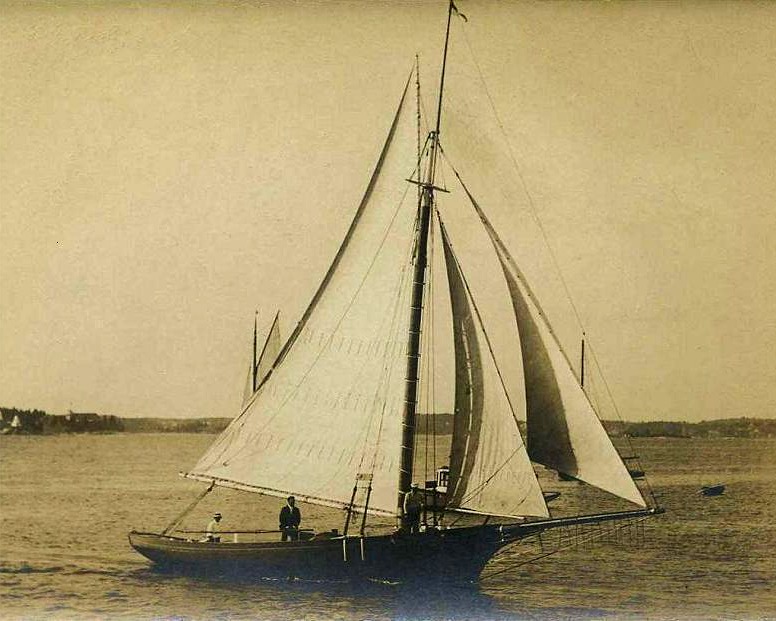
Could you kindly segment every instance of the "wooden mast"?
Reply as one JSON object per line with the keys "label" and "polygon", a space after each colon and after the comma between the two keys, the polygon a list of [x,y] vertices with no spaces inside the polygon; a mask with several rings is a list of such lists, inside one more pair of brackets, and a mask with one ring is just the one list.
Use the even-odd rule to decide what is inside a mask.
{"label": "wooden mast", "polygon": [[406,517],[403,512],[403,497],[410,489],[412,483],[416,413],[419,379],[421,334],[424,300],[425,279],[428,249],[428,237],[435,189],[434,182],[439,142],[442,100],[450,26],[453,5],[452,0],[449,4],[435,128],[430,137],[430,150],[429,161],[424,180],[420,185],[422,190],[419,199],[417,235],[410,316],[410,325],[407,349],[407,365],[399,484],[398,512],[402,517],[402,525],[406,525]]}

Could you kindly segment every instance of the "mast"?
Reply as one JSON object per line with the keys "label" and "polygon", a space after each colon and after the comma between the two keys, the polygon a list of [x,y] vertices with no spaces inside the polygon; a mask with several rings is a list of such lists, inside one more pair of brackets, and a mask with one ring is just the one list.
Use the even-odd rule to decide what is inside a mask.
{"label": "mast", "polygon": [[414,455],[414,440],[419,379],[421,330],[423,313],[425,279],[428,249],[428,238],[435,187],[434,183],[440,131],[443,90],[451,19],[453,4],[452,0],[449,3],[435,127],[430,138],[430,155],[424,181],[420,183],[422,189],[419,202],[416,248],[410,316],[410,327],[408,336],[405,399],[403,419],[401,458],[399,481],[398,513],[402,516],[402,525],[406,519],[403,513],[403,500],[411,485]]}
{"label": "mast", "polygon": [[581,354],[580,377],[580,384],[582,388],[584,388],[585,374],[585,335],[584,331],[582,335],[581,346]]}

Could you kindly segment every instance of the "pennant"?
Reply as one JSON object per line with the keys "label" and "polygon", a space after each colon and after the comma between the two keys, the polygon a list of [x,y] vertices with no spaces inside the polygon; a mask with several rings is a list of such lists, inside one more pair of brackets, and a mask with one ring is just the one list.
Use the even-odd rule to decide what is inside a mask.
{"label": "pennant", "polygon": [[460,17],[466,22],[468,22],[468,18],[462,13],[460,12],[452,0],[450,1],[451,9],[456,15]]}

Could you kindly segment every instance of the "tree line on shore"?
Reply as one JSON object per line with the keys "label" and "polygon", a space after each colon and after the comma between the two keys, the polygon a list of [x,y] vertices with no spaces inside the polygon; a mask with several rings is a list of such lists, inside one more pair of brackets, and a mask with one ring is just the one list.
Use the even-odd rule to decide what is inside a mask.
{"label": "tree line on shore", "polygon": [[[14,408],[0,407],[0,434],[19,434],[36,435],[66,433],[114,433],[118,432],[137,433],[218,433],[226,427],[231,419],[223,417],[188,418],[119,417],[94,413],[70,412],[64,415],[52,415],[40,410],[25,410]],[[650,421],[644,422],[602,421],[608,432],[613,437],[719,438],[724,437],[753,438],[776,438],[776,420],[745,417],[704,421],[696,423],[677,421]],[[416,428],[419,433],[451,434],[453,430],[453,415],[448,413],[417,415]],[[520,422],[521,431],[525,432],[525,422]]]}

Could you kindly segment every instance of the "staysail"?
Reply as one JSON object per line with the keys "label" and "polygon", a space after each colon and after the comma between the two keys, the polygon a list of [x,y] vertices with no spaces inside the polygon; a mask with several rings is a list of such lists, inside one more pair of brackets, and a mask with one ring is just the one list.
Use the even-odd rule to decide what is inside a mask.
{"label": "staysail", "polygon": [[524,369],[527,410],[527,447],[531,460],[576,478],[641,506],[647,505],[607,434],[586,395],[579,384],[567,359],[517,265],[477,202],[464,186],[466,192],[493,243],[509,289],[517,323]]}
{"label": "staysail", "polygon": [[441,225],[443,247],[452,309],[455,363],[455,407],[447,506],[479,513],[512,517],[525,516],[548,516],[548,510],[517,426],[515,418],[500,379],[482,327],[478,318],[459,263],[453,251],[445,227]]}
{"label": "staysail", "polygon": [[416,156],[415,116],[404,107],[406,87],[368,188],[344,240],[321,286],[270,371],[242,412],[221,435],[187,476],[223,485],[278,496],[293,494],[300,500],[336,507],[348,507],[356,477],[371,476],[372,486],[369,509],[376,513],[396,515],[407,334],[412,256],[417,209],[415,193],[405,179],[411,175]]}

